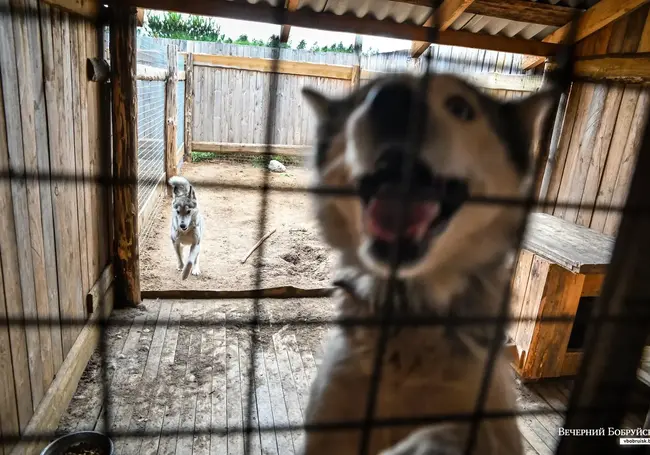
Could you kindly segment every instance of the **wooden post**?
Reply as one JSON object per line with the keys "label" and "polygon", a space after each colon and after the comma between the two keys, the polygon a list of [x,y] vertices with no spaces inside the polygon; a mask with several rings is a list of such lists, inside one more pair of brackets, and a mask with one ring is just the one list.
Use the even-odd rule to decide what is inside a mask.
{"label": "wooden post", "polygon": [[360,65],[355,65],[352,67],[351,86],[351,90],[355,90],[359,87],[360,83],[361,70]]}
{"label": "wooden post", "polygon": [[192,142],[192,129],[193,125],[192,121],[193,113],[194,87],[193,75],[194,71],[194,58],[193,54],[188,52],[186,57],[185,70],[184,113],[184,162],[191,162]]}
{"label": "wooden post", "polygon": [[117,182],[113,187],[114,201],[114,231],[115,247],[114,268],[116,276],[116,303],[135,305],[141,302],[140,285],[138,231],[138,191],[137,187],[138,169],[136,57],[136,14],[134,8],[124,7],[116,2],[112,7],[110,26],[110,39],[113,141],[113,175]]}
{"label": "wooden post", "polygon": [[[168,71],[165,89],[165,130],[164,134],[165,138],[165,166],[166,180],[177,174],[176,149],[177,123],[177,104],[176,100],[177,82],[177,62],[178,50],[176,46],[170,44],[168,47]],[[168,193],[171,197],[171,187],[166,185]]]}

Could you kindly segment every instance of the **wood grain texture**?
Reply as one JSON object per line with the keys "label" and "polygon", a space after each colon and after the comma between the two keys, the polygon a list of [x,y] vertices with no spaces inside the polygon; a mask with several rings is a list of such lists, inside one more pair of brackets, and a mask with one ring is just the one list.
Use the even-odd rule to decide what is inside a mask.
{"label": "wood grain texture", "polygon": [[521,22],[559,27],[563,26],[570,22],[578,10],[574,8],[558,5],[547,4],[538,2],[532,2],[524,0],[475,0],[464,12],[471,14],[476,14]]}
{"label": "wood grain texture", "polygon": [[[136,40],[135,11],[130,7],[115,8],[110,25],[111,41],[110,45],[112,70],[111,77],[113,100],[112,118],[113,122],[113,147],[114,165],[113,172],[115,178],[135,183],[138,174],[137,149],[137,91],[135,74],[136,62]],[[114,186],[114,231],[117,249],[115,253],[116,295],[120,303],[135,305],[140,303],[140,284],[137,199],[138,194],[137,185],[133,183]]]}
{"label": "wood grain texture", "polygon": [[52,6],[60,8],[62,10],[81,16],[91,19],[97,18],[100,6],[100,3],[95,0],[42,0]]}
{"label": "wood grain texture", "polygon": [[216,67],[228,68],[253,71],[268,72],[276,71],[280,74],[288,74],[336,79],[351,80],[353,70],[352,66],[334,65],[330,65],[306,62],[290,61],[282,60],[275,63],[273,59],[241,57],[235,56],[203,54],[196,53],[193,58],[193,62],[195,66],[204,66],[208,65]]}
{"label": "wood grain texture", "polygon": [[[564,356],[566,352],[574,323],[541,321],[535,324],[527,357],[522,370],[522,375],[527,379],[554,377],[561,376]],[[575,317],[578,307],[584,280],[584,275],[572,273],[560,266],[551,263],[545,282],[537,317],[541,318],[562,317]]]}
{"label": "wood grain texture", "polygon": [[159,290],[142,290],[142,298],[151,299],[221,299],[244,298],[319,298],[330,296],[333,292],[335,288],[317,288],[307,289],[297,288],[293,286],[280,286],[280,287],[243,290],[201,290],[181,289]]}
{"label": "wood grain texture", "polygon": [[[0,330],[0,398],[0,434],[17,434],[26,424],[31,415],[32,409],[31,394],[24,392],[25,386],[29,387],[29,376],[24,329],[18,326],[3,326]],[[2,235],[0,244],[1,276],[0,283],[2,287],[0,295],[0,317],[20,317],[20,302],[16,297],[20,295],[20,287],[18,271],[14,265],[17,261],[17,256],[13,215],[11,184],[8,179],[1,179],[0,184],[0,211],[5,215],[0,218],[0,231]],[[0,96],[0,167],[8,168],[8,147],[5,116],[4,96]],[[0,94],[3,94],[3,83],[0,77]],[[0,31],[3,27],[5,19],[0,18]],[[24,396],[24,400],[17,400],[18,392]],[[9,451],[11,447],[6,445],[5,450]]]}
{"label": "wood grain texture", "polygon": [[[23,152],[23,129],[20,105],[26,95],[21,93],[18,78],[18,68],[15,56],[15,47],[20,38],[15,36],[14,29],[20,29],[19,17],[5,16],[0,22],[0,33],[7,39],[0,40],[0,73],[2,81],[5,111],[5,119],[7,142],[7,167],[20,175],[25,171],[25,162]],[[34,279],[34,269],[32,262],[31,242],[29,229],[30,223],[28,211],[30,196],[26,179],[16,178],[11,181],[13,212],[13,218],[15,229],[15,238],[11,238],[17,247],[16,261],[6,266],[19,269],[20,292],[10,295],[15,305],[10,313],[14,316],[37,319],[37,309]],[[38,326],[21,329],[26,332],[27,348],[27,360],[29,367],[29,386],[20,383],[19,400],[30,394],[32,410],[38,404],[44,393],[42,378],[42,362]],[[29,88],[22,84],[23,92]]]}
{"label": "wood grain texture", "polygon": [[[636,10],[648,2],[648,0],[601,0],[582,14],[579,20],[578,29],[575,41],[579,41],[605,27],[620,18]],[[570,31],[570,24],[567,24],[554,32],[543,40],[543,42],[550,43],[561,43]],[[530,69],[544,62],[544,59],[532,57],[526,57],[523,62],[523,69]]]}
{"label": "wood grain texture", "polygon": [[522,320],[518,323],[516,332],[513,339],[518,349],[521,353],[520,360],[520,365],[526,365],[528,356],[530,355],[530,348],[537,322],[535,320],[539,314],[540,305],[551,263],[539,256],[534,255],[531,265],[530,274],[526,288],[525,295],[521,308],[520,317]]}
{"label": "wood grain texture", "polygon": [[[248,144],[226,143],[220,143],[197,141],[193,141],[193,151],[221,153],[261,154],[266,152],[267,148],[266,144]],[[301,157],[306,156],[311,150],[311,146],[300,145],[296,146],[290,145],[271,145],[271,153],[275,155],[297,156]]]}
{"label": "wood grain texture", "polygon": [[[474,0],[444,0],[440,5],[437,11],[430,16],[425,23],[424,26],[429,27],[436,25],[434,21],[438,21],[438,29],[441,31],[447,30],[466,9],[472,4]],[[427,41],[414,41],[411,46],[411,58],[419,58],[426,50],[431,43]]]}
{"label": "wood grain texture", "polygon": [[544,213],[534,213],[530,215],[523,246],[528,250],[574,273],[605,273],[611,256],[614,244],[614,238],[585,227],[576,225],[565,220]]}
{"label": "wood grain texture", "polygon": [[193,119],[194,87],[194,55],[190,53],[186,55],[185,66],[185,73],[186,75],[184,93],[184,126],[184,147],[183,162],[191,162],[191,154],[193,142],[192,132]]}
{"label": "wood grain texture", "polygon": [[[66,410],[76,390],[80,379],[92,354],[99,343],[100,335],[100,329],[98,322],[102,319],[108,318],[114,305],[114,287],[110,286],[99,301],[88,321],[81,331],[74,344],[68,353],[55,378],[43,399],[40,403],[23,434],[26,438],[31,435],[46,432],[54,432],[59,424],[59,420]],[[38,455],[47,442],[25,442],[19,444],[12,454],[16,455]]]}
{"label": "wood grain texture", "polygon": [[[22,164],[27,172],[38,174],[42,160],[37,156],[47,150],[47,135],[41,65],[42,57],[40,50],[40,28],[37,18],[23,15],[14,15],[14,31],[16,50],[16,55],[23,143],[21,156],[23,160]],[[31,263],[34,282],[28,286],[33,286],[35,302],[23,302],[26,317],[35,317],[46,319],[49,315],[48,285],[57,285],[46,278],[52,278],[52,274],[47,274],[45,259],[45,242],[42,218],[52,214],[41,210],[41,199],[50,200],[50,194],[41,190],[39,179],[26,179],[28,205],[29,227],[28,234],[31,248]],[[52,342],[50,334],[50,327],[46,324],[38,324],[40,351],[40,369],[31,374],[42,374],[43,391],[47,389],[55,374],[52,356]],[[36,8],[36,4],[25,0],[12,0],[12,6],[21,9]],[[49,266],[55,266],[53,244],[49,242],[47,252],[50,256]],[[53,241],[52,231],[48,229],[48,241]]]}

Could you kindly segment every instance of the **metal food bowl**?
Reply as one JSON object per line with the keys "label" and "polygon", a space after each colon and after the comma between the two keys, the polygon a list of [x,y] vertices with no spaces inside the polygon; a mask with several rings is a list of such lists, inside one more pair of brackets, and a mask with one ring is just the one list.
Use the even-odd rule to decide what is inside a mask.
{"label": "metal food bowl", "polygon": [[114,455],[114,447],[113,443],[109,437],[101,433],[93,431],[81,431],[65,435],[53,441],[42,451],[40,455],[64,455],[68,450],[81,443],[85,443],[99,450],[102,455]]}

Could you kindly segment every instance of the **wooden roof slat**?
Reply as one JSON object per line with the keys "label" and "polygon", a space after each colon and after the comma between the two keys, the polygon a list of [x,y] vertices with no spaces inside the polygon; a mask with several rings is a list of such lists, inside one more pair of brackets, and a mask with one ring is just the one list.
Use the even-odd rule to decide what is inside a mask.
{"label": "wooden roof slat", "polygon": [[[475,14],[520,22],[559,27],[563,26],[569,22],[577,11],[582,11],[580,9],[525,0],[475,0],[466,9],[464,13]],[[431,0],[390,0],[394,3],[400,3],[426,7],[431,7]]]}
{"label": "wooden roof slat", "polygon": [[[280,43],[286,43],[288,42],[291,26],[284,23],[281,28],[280,39]],[[285,8],[289,11],[296,11],[299,4],[299,0],[285,0]]]}
{"label": "wooden roof slat", "polygon": [[[398,23],[391,20],[381,20],[370,17],[358,17],[352,14],[339,15],[327,12],[318,12],[304,8],[291,12],[287,11],[283,12],[277,8],[261,2],[257,4],[242,3],[218,0],[117,0],[125,5],[150,9],[174,11],[192,14],[213,16],[267,23],[352,33],[381,36],[416,41],[425,41],[429,39],[430,28],[410,23]],[[438,32],[437,44],[543,56],[554,55],[557,45],[538,41],[449,30]]]}
{"label": "wooden roof slat", "polygon": [[[432,13],[423,26],[431,28],[436,20],[440,21],[439,31],[444,31],[448,29],[468,7],[472,4],[474,0],[444,0],[440,7],[437,15]],[[423,54],[430,45],[430,42],[426,41],[413,41],[411,49],[411,57],[416,58]]]}
{"label": "wooden roof slat", "polygon": [[[634,11],[650,1],[650,0],[602,0],[587,10],[580,18],[576,38],[577,42],[600,30],[620,18]],[[548,43],[558,43],[562,42],[570,31],[570,24],[567,24],[544,39],[543,42]],[[522,63],[524,69],[531,69],[545,62],[545,58],[529,57],[524,58]]]}

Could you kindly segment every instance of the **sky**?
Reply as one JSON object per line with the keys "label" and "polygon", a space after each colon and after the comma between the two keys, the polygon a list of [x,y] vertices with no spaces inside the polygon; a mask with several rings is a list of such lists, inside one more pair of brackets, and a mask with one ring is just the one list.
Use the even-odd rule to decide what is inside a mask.
{"label": "sky", "polygon": [[[247,35],[249,39],[259,39],[265,41],[272,35],[279,35],[281,27],[277,25],[255,22],[221,18],[213,18],[214,22],[220,25],[222,33],[233,39],[243,34]],[[316,42],[322,46],[342,42],[345,46],[354,45],[355,35],[350,33],[335,32],[296,27],[292,27],[289,39],[294,48],[303,38],[307,43],[308,49]],[[410,41],[363,35],[363,49],[367,50],[371,48],[383,52],[410,49],[411,45]]]}
{"label": "sky", "polygon": [[[273,34],[279,35],[281,27],[277,25],[229,19],[217,18],[215,20],[221,27],[221,32],[230,37],[235,38],[244,33],[248,35],[249,39],[257,38],[265,41]],[[346,46],[354,45],[355,35],[350,33],[335,32],[304,28],[292,27],[290,34],[290,40],[294,48],[303,38],[307,43],[307,49],[315,42],[318,42],[321,46],[341,42]],[[367,49],[371,48],[376,49],[381,52],[387,52],[399,50],[410,49],[411,44],[410,41],[363,35],[363,48]]]}

